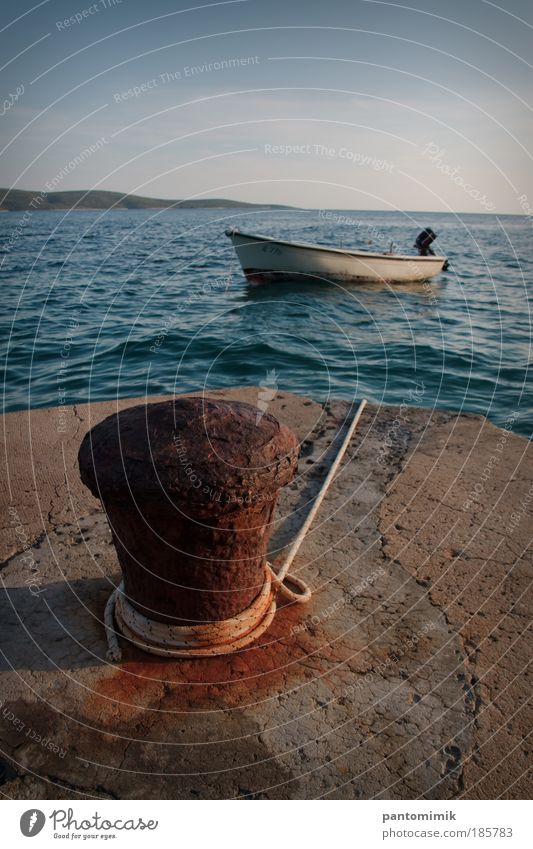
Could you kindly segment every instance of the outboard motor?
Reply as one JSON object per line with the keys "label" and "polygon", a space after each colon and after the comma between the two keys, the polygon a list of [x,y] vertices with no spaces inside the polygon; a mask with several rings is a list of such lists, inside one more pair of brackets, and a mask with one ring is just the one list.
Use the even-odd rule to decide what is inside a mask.
{"label": "outboard motor", "polygon": [[419,255],[424,256],[431,255],[435,255],[433,250],[430,247],[432,243],[437,237],[435,233],[431,228],[427,227],[417,236],[414,246],[418,251]]}

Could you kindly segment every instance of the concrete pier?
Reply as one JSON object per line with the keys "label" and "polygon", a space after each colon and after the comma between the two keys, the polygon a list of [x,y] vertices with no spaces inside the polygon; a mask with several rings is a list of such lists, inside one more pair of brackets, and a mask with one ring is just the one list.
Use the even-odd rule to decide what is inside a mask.
{"label": "concrete pier", "polygon": [[[313,587],[313,599],[308,606],[281,605],[270,628],[255,646],[226,657],[177,661],[150,656],[125,644],[122,664],[108,664],[102,618],[105,602],[121,574],[103,509],[79,480],[76,456],[85,432],[104,418],[145,398],[73,407],[66,413],[51,409],[9,414],[3,418],[5,442],[0,545],[2,564],[0,754],[5,766],[0,792],[5,798],[379,798],[383,799],[526,798],[531,794],[527,734],[531,726],[529,661],[531,656],[531,551],[533,499],[533,452],[530,442],[512,433],[513,420],[500,430],[480,416],[402,407],[368,407],[332,487],[292,569]],[[302,448],[297,477],[279,497],[269,545],[271,560],[280,564],[339,445],[349,405],[336,401],[324,406],[281,391],[267,410],[297,432]],[[250,388],[208,393],[257,405],[260,389]]]}

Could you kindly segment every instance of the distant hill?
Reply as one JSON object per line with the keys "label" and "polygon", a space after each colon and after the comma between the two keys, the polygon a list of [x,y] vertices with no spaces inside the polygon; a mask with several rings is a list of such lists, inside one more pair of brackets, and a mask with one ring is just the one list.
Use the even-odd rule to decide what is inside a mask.
{"label": "distant hill", "polygon": [[83,191],[49,192],[44,195],[37,191],[12,190],[0,188],[0,196],[8,195],[0,204],[0,211],[24,211],[30,208],[34,210],[97,209],[151,209],[175,207],[184,208],[253,208],[286,209],[291,207],[273,204],[256,204],[224,199],[169,200],[132,195],[125,195],[119,192],[103,191]]}

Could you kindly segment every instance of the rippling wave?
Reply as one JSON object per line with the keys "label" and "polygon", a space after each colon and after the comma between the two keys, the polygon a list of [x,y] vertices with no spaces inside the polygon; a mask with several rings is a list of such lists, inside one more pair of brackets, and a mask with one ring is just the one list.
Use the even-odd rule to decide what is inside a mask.
{"label": "rippling wave", "polygon": [[[418,404],[482,413],[501,426],[512,411],[519,414],[514,430],[531,437],[533,418],[529,364],[531,360],[531,227],[523,218],[508,216],[434,214],[407,218],[398,213],[342,212],[341,224],[321,216],[317,211],[207,210],[35,212],[22,223],[22,215],[8,213],[0,217],[0,279],[4,306],[1,319],[4,348],[5,411],[113,398],[265,383],[318,398],[365,396],[376,403],[413,403],[414,387]],[[387,250],[391,241],[409,253],[418,227],[430,225],[439,233],[438,248],[451,258],[450,270],[427,286],[333,285],[298,282],[249,290],[224,230],[229,225],[278,237],[348,247]]]}

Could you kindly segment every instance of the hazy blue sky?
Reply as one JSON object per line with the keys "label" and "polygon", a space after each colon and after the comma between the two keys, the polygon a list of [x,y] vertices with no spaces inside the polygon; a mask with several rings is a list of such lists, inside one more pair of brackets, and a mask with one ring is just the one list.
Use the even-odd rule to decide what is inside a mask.
{"label": "hazy blue sky", "polygon": [[[500,5],[482,0],[401,3],[372,0],[292,0],[239,0],[217,3],[122,0],[48,0],[38,3],[2,0],[2,95],[0,185],[41,190],[52,184],[58,189],[99,188],[164,197],[219,196],[311,207],[522,212],[526,201],[533,205],[531,100],[533,89],[533,6],[529,0],[504,0]],[[91,145],[97,146],[75,168],[68,165]]]}

